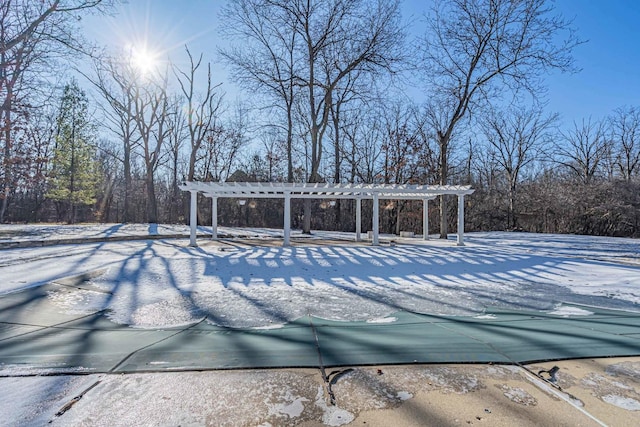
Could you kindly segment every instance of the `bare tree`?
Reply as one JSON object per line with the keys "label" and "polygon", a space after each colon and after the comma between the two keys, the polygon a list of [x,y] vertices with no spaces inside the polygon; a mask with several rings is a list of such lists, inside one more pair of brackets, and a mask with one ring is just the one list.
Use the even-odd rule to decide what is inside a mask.
{"label": "bare tree", "polygon": [[[526,90],[535,95],[539,93],[541,74],[550,69],[573,70],[572,49],[579,41],[575,38],[568,22],[553,13],[553,8],[544,0],[449,0],[436,2],[431,14],[427,16],[427,32],[419,47],[424,51],[423,63],[431,101],[429,107],[431,123],[436,132],[440,151],[440,185],[447,185],[449,180],[449,144],[462,119],[472,111],[476,111],[488,103],[491,98],[499,96],[509,90]],[[440,238],[447,238],[446,199],[443,195],[440,204]],[[564,41],[558,42],[563,31],[569,33]]]}
{"label": "bare tree", "polygon": [[640,168],[640,109],[633,107],[623,107],[615,110],[613,114],[609,119],[609,124],[611,132],[611,138],[617,152],[614,160],[618,168],[623,179],[627,181],[631,180],[633,175],[637,173]]}
{"label": "bare tree", "polygon": [[491,149],[496,154],[495,159],[506,175],[508,204],[507,226],[512,228],[517,225],[516,210],[516,194],[523,170],[534,161],[538,160],[546,145],[550,143],[552,127],[557,120],[558,116],[554,114],[550,115],[544,114],[541,108],[535,108],[530,109],[518,108],[507,111],[494,111],[481,121],[481,126]]}
{"label": "bare tree", "polygon": [[17,145],[16,150],[21,161],[17,170],[16,191],[22,190],[26,195],[31,196],[32,207],[29,211],[31,221],[38,221],[40,210],[44,202],[47,186],[46,176],[53,153],[54,146],[55,118],[52,105],[49,109],[41,109],[30,111],[28,124],[23,128],[26,134],[24,138],[16,138]]}
{"label": "bare tree", "polygon": [[[309,137],[309,166],[307,173],[309,183],[322,181],[319,169],[322,161],[324,137],[331,119],[331,111],[340,84],[359,73],[375,73],[389,70],[399,55],[398,46],[404,36],[399,26],[399,13],[398,0],[236,0],[231,2],[225,13],[231,33],[250,43],[248,48],[226,51],[224,55],[234,68],[237,79],[248,88],[269,94],[278,100],[278,106],[285,115],[288,163],[288,181],[293,180],[293,140],[295,121],[304,128],[302,133]],[[310,232],[310,203],[305,203],[304,232]]]}
{"label": "bare tree", "polygon": [[160,163],[163,145],[169,133],[169,124],[170,102],[167,92],[167,76],[163,74],[158,82],[150,81],[145,85],[136,86],[135,100],[135,123],[141,140],[142,154],[145,166],[145,179],[147,196],[146,200],[147,206],[147,219],[149,223],[157,223],[158,217],[158,210],[155,186],[155,173]]}
{"label": "bare tree", "polygon": [[297,33],[294,28],[298,23],[269,1],[261,0],[231,0],[223,12],[225,27],[224,32],[230,40],[237,40],[242,43],[241,47],[234,46],[221,52],[223,57],[231,66],[233,76],[242,86],[255,93],[261,93],[267,96],[267,104],[279,110],[285,117],[284,131],[285,135],[287,160],[287,182],[293,182],[293,149],[294,119],[296,50]]}
{"label": "bare tree", "polygon": [[167,149],[169,156],[169,166],[171,177],[168,208],[168,216],[171,223],[176,222],[178,214],[181,210],[183,195],[179,187],[179,174],[181,155],[184,143],[193,136],[189,131],[188,119],[187,114],[182,107],[183,101],[182,97],[175,96],[169,104],[170,111],[168,113],[169,124],[168,122]]}
{"label": "bare tree", "polygon": [[3,0],[0,4],[0,119],[3,160],[2,171],[0,175],[0,185],[2,189],[0,195],[0,222],[3,221],[15,182],[12,167],[15,162],[13,158],[12,113],[16,105],[20,104],[20,99],[25,100],[28,92],[36,92],[47,85],[34,84],[28,77],[43,73],[46,67],[53,68],[55,58],[72,50],[81,51],[84,45],[74,30],[77,20],[77,13],[86,10],[104,10],[113,3],[109,0],[45,0],[41,1],[21,0]]}
{"label": "bare tree", "polygon": [[[420,174],[424,169],[422,162],[423,147],[427,143],[421,138],[424,134],[422,130],[423,124],[421,119],[412,106],[398,103],[388,106],[383,114],[384,132],[384,137],[382,141],[382,158],[384,162],[382,174],[385,184],[414,184],[418,182]],[[400,234],[400,216],[406,205],[406,200],[388,204],[390,212],[395,214],[393,221],[396,234]]]}
{"label": "bare tree", "polygon": [[241,103],[235,107],[234,115],[224,124],[216,125],[208,130],[205,141],[202,148],[203,154],[203,160],[199,169],[201,171],[199,175],[203,178],[210,181],[226,181],[232,173],[233,169],[236,165],[240,151],[247,143],[247,124],[248,118],[246,109]]}
{"label": "bare tree", "polygon": [[343,146],[344,154],[345,159],[349,165],[349,176],[351,182],[357,182],[372,183],[376,181],[379,170],[379,160],[382,155],[381,142],[384,137],[383,121],[381,115],[377,113],[369,114],[365,114],[363,109],[355,109],[348,122],[343,124],[343,131],[346,140]]}
{"label": "bare tree", "polygon": [[[59,38],[63,35],[68,34],[68,29],[64,17],[68,17],[70,13],[101,6],[106,6],[113,2],[106,0],[47,0],[34,2],[29,0],[4,0],[2,4],[2,21],[14,27],[7,37],[0,40],[0,53],[4,53],[17,47],[35,34],[48,32],[53,39]],[[49,23],[59,16],[63,16],[63,21],[58,21],[53,27],[43,30],[44,24]]]}
{"label": "bare tree", "polygon": [[607,152],[609,142],[606,137],[605,123],[601,122],[592,122],[590,118],[588,121],[583,120],[581,124],[574,122],[574,129],[562,133],[564,142],[556,145],[556,161],[569,169],[574,176],[583,184],[587,185],[593,182],[600,170],[601,164]]}
{"label": "bare tree", "polygon": [[211,65],[207,62],[207,77],[206,84],[200,94],[196,94],[196,74],[202,63],[202,53],[196,62],[188,48],[184,47],[189,58],[190,68],[186,72],[174,66],[173,70],[185,99],[186,103],[186,125],[189,136],[190,146],[190,152],[187,179],[189,181],[193,181],[195,172],[196,163],[198,159],[198,152],[206,138],[207,132],[213,125],[219,113],[222,97],[215,91],[221,84],[213,85],[211,77]]}
{"label": "bare tree", "polygon": [[[340,183],[342,179],[342,165],[344,157],[344,144],[343,128],[346,122],[345,117],[348,117],[352,111],[349,111],[349,104],[356,104],[355,108],[363,106],[357,102],[360,98],[360,93],[363,88],[358,87],[358,83],[362,81],[361,73],[357,72],[346,77],[342,83],[335,90],[336,94],[333,98],[333,102],[330,108],[330,118],[333,147],[333,183]],[[341,212],[342,206],[341,199],[337,199],[334,204],[335,224],[341,224]],[[329,76],[332,69],[326,69],[325,71]]]}
{"label": "bare tree", "polygon": [[122,144],[122,152],[119,160],[123,163],[124,185],[124,193],[123,222],[129,222],[133,220],[133,216],[131,204],[132,190],[132,156],[140,140],[140,136],[137,132],[136,119],[136,97],[139,93],[137,89],[137,81],[140,74],[126,61],[117,57],[103,57],[94,61],[94,77],[82,73],[97,89],[107,104],[100,104],[105,115],[107,127],[118,136]]}
{"label": "bare tree", "polygon": [[[290,20],[297,23],[295,30],[300,38],[300,61],[302,66],[296,72],[296,82],[304,91],[304,107],[302,111],[309,135],[310,151],[308,177],[308,182],[319,182],[323,180],[320,170],[324,148],[324,138],[331,116],[331,107],[334,103],[337,88],[348,78],[361,72],[373,74],[392,71],[394,63],[400,58],[399,48],[404,35],[399,23],[399,7],[397,1],[334,0],[322,2],[300,0],[288,1],[271,2],[289,16]],[[310,233],[311,211],[311,200],[305,200],[304,211],[303,232]]]}
{"label": "bare tree", "polygon": [[266,168],[267,181],[280,181],[287,180],[287,172],[285,167],[282,167],[285,159],[287,158],[287,151],[286,142],[282,137],[277,128],[270,128],[260,133],[260,139],[267,163]]}

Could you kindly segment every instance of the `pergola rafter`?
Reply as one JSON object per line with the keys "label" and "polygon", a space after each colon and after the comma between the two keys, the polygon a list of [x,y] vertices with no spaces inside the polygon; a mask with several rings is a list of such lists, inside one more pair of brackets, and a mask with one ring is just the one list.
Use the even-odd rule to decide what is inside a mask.
{"label": "pergola rafter", "polygon": [[284,246],[290,245],[290,199],[356,199],[356,241],[361,241],[361,202],[364,198],[373,200],[373,230],[372,245],[379,245],[379,210],[378,201],[382,199],[403,200],[423,200],[424,240],[428,239],[428,201],[440,195],[456,195],[458,199],[458,224],[457,245],[463,245],[464,223],[464,196],[472,194],[474,190],[469,186],[443,185],[379,184],[337,184],[315,183],[290,183],[206,182],[189,181],[182,184],[180,188],[191,193],[190,235],[190,244],[196,247],[197,207],[197,194],[201,193],[212,199],[212,238],[217,239],[217,198],[267,198],[271,199],[280,198],[285,200],[284,221]]}

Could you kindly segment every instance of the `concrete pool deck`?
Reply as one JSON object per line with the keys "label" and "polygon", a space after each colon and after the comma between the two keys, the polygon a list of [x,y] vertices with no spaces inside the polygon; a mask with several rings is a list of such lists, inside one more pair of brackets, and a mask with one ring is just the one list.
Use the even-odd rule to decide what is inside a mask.
{"label": "concrete pool deck", "polygon": [[[329,321],[308,316],[276,329],[230,329],[202,322],[178,328],[138,329],[112,323],[103,311],[87,314],[62,313],[46,295],[67,287],[91,289],[91,282],[74,278],[0,296],[0,386],[5,397],[35,382],[39,393],[45,383],[57,381],[69,384],[61,393],[41,396],[37,421],[63,425],[168,425],[182,423],[197,425],[391,425],[398,426],[488,424],[498,425],[632,425],[640,406],[640,314],[591,308],[592,315],[571,317],[533,312],[497,311],[474,317],[451,317],[399,312],[379,323]],[[9,425],[31,424],[24,411],[9,417]],[[554,366],[560,367],[553,379],[547,372]],[[597,359],[606,356],[630,356],[625,358]],[[143,418],[130,417],[132,413],[146,414]]]}
{"label": "concrete pool deck", "polygon": [[[566,312],[490,309],[476,316],[447,316],[399,311],[372,322],[359,321],[339,322],[306,315],[283,325],[258,328],[225,328],[208,321],[205,314],[200,321],[169,328],[136,328],[112,322],[107,310],[72,311],[53,300],[59,296],[106,291],[92,284],[91,277],[95,272],[62,278],[0,295],[0,424],[13,426],[53,424],[66,426],[161,425],[315,426],[326,425],[410,426],[489,425],[496,426],[581,425],[635,426],[640,409],[640,313],[565,303]],[[70,240],[57,232],[43,240],[49,245]],[[250,246],[270,243],[259,239],[246,242]],[[21,254],[13,254],[10,263],[20,262]],[[118,241],[125,226],[112,233]],[[35,247],[42,245],[40,236],[34,234]],[[169,239],[172,228],[158,233]],[[110,239],[99,230],[95,239]],[[133,232],[132,239],[146,238]]]}

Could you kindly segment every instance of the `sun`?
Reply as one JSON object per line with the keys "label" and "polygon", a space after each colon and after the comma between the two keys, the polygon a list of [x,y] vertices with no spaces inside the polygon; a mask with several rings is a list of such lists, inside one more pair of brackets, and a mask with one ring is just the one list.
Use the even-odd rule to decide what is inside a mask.
{"label": "sun", "polygon": [[149,50],[145,47],[132,46],[130,50],[130,58],[132,66],[137,70],[143,75],[153,74],[157,70],[159,65],[158,54]]}

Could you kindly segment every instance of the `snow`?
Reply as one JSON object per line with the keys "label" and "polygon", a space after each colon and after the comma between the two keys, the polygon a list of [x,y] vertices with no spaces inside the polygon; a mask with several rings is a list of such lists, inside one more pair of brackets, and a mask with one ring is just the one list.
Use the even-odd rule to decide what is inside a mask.
{"label": "snow", "polygon": [[397,318],[395,317],[387,317],[383,318],[371,319],[367,320],[367,323],[381,324],[384,323],[392,323],[397,321]]}
{"label": "snow", "polygon": [[0,401],[0,412],[2,420],[0,424],[7,426],[46,425],[59,409],[68,402],[70,396],[74,396],[83,389],[95,382],[98,376],[92,375],[90,376],[45,376],[10,378],[0,378],[0,393],[3,397]]}
{"label": "snow", "polygon": [[[220,234],[249,236],[251,240],[212,240],[199,237],[199,247],[188,247],[188,239],[110,241],[0,249],[0,295],[88,273],[94,277],[77,287],[52,288],[47,294],[51,303],[62,313],[83,314],[105,310],[111,321],[137,328],[177,327],[204,321],[221,326],[263,329],[280,328],[305,314],[338,321],[396,322],[393,314],[401,310],[442,315],[469,316],[490,320],[500,317],[489,313],[494,309],[539,311],[559,316],[588,316],[592,307],[640,311],[640,241],[633,239],[517,233],[467,233],[464,247],[455,246],[455,242],[394,237],[395,246],[351,243],[352,233],[317,232],[304,240],[294,232],[294,246],[281,247],[281,230],[254,229],[236,230],[220,228]],[[202,373],[178,373],[150,375],[107,376],[96,389],[108,407],[126,403],[141,407],[165,398],[175,401],[196,389],[202,397],[191,403],[183,402],[175,414],[158,405],[147,409],[164,414],[168,424],[202,424],[203,420],[194,418],[200,407],[214,402],[221,414],[234,413],[246,424],[254,423],[254,415],[241,412],[233,398],[225,401],[215,389],[233,389],[241,380],[245,390],[273,388],[276,399],[262,403],[273,426],[302,417],[310,411],[321,411],[323,424],[337,426],[351,422],[355,415],[339,407],[327,405],[322,389],[301,392],[305,386],[303,377],[287,371],[274,383],[265,382],[263,372],[240,378],[231,373],[223,375],[223,384],[210,384]],[[3,366],[0,381],[0,395],[13,397],[0,401],[0,414],[19,425],[45,425],[62,405],[100,377],[78,367],[84,375],[15,378],[11,376],[55,373],[55,369],[46,372],[35,366]],[[189,235],[187,226],[106,224],[70,226],[0,225],[0,243],[131,236]],[[145,424],[140,414],[131,414],[131,418],[115,420],[80,400],[75,406],[84,410],[65,413],[65,422],[75,425]],[[612,394],[603,400],[629,410],[638,410],[638,401]],[[147,384],[148,393],[139,395],[128,392],[127,384]],[[395,396],[402,401],[413,396],[402,390]],[[75,419],[73,414],[89,414],[85,419]],[[255,398],[251,392],[242,399]]]}
{"label": "snow", "polygon": [[615,395],[606,395],[602,397],[604,401],[620,408],[632,411],[640,411],[640,402],[632,398]]}
{"label": "snow", "polygon": [[413,398],[413,394],[410,393],[406,391],[398,391],[396,395],[398,399],[399,399],[402,401],[408,400],[412,398]]}
{"label": "snow", "polygon": [[549,311],[548,314],[564,317],[577,316],[587,316],[595,314],[590,311],[583,309],[579,307],[575,307],[567,306],[560,304],[553,311]]}
{"label": "snow", "polygon": [[280,416],[284,415],[289,418],[295,418],[299,417],[302,413],[304,409],[304,402],[308,401],[308,399],[301,397],[293,397],[290,392],[285,397],[288,403],[279,403],[273,404],[265,402],[268,408],[269,414],[270,415]]}
{"label": "snow", "polygon": [[[50,292],[49,298],[62,312],[73,314],[106,310],[111,321],[137,328],[177,327],[205,321],[216,325],[244,328],[277,328],[302,316],[309,315],[340,321],[394,322],[393,313],[401,310],[442,315],[469,315],[489,319],[491,309],[537,310],[561,316],[587,315],[592,312],[580,307],[589,306],[638,311],[640,302],[640,242],[632,239],[516,233],[471,233],[466,236],[466,247],[457,247],[450,241],[394,238],[396,246],[357,244],[346,242],[354,236],[347,233],[319,232],[296,245],[286,248],[272,238],[282,231],[263,229],[234,230],[221,228],[220,234],[254,236],[252,241],[199,239],[200,247],[189,247],[185,239],[94,242],[90,243],[1,250],[0,293],[10,292],[76,275],[94,272],[97,276],[83,289],[70,288]],[[189,234],[186,226],[107,225],[77,226],[0,226],[0,234],[6,241],[120,236]],[[312,244],[318,238],[343,240],[337,243]]]}
{"label": "snow", "polygon": [[322,420],[324,425],[333,426],[340,426],[349,423],[355,419],[355,415],[337,406],[329,406],[325,401],[322,387],[318,387],[318,391],[316,397],[315,405],[322,410],[323,415]]}
{"label": "snow", "polygon": [[497,316],[492,314],[484,314],[475,316],[473,317],[477,319],[488,320],[492,320],[497,319]]}

